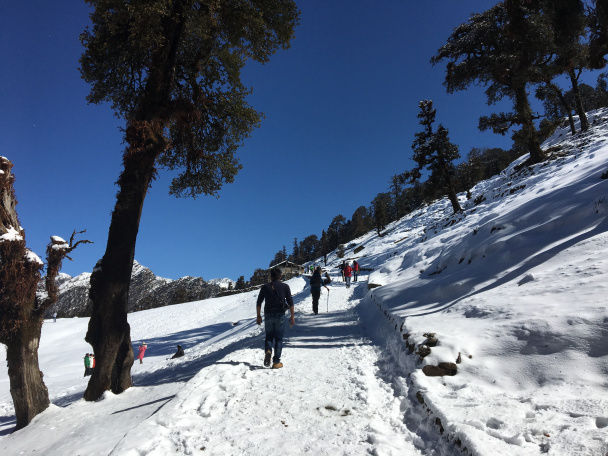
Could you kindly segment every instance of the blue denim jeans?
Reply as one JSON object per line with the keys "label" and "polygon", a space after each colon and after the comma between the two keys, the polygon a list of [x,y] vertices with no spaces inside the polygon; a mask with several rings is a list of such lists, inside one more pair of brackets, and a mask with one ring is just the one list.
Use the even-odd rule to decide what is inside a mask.
{"label": "blue denim jeans", "polygon": [[273,363],[279,363],[281,357],[284,333],[285,329],[285,314],[265,314],[265,352],[274,348]]}
{"label": "blue denim jeans", "polygon": [[351,284],[351,278],[350,276],[346,276],[346,287],[349,288]]}

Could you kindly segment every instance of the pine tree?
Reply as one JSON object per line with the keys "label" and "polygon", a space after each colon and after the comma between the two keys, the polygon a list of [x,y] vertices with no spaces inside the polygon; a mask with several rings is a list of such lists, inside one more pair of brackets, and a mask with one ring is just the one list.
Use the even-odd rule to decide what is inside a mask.
{"label": "pine tree", "polygon": [[542,78],[538,70],[542,65],[549,51],[545,36],[550,29],[545,18],[539,13],[538,2],[521,2],[517,0],[505,0],[486,11],[472,16],[467,22],[458,26],[432,59],[433,64],[448,60],[445,84],[449,93],[465,89],[475,82],[487,86],[486,93],[490,104],[497,102],[505,97],[511,98],[514,103],[514,112],[490,116],[480,120],[480,129],[491,128],[496,132],[504,135],[513,125],[521,125],[523,137],[532,163],[540,162],[545,159],[545,154],[541,149],[538,135],[528,97],[527,88],[530,83],[541,82]]}
{"label": "pine tree", "polygon": [[414,152],[413,159],[418,165],[410,173],[411,179],[416,180],[421,176],[421,171],[428,169],[430,173],[429,179],[442,189],[442,193],[447,195],[455,213],[462,212],[455,190],[453,161],[459,158],[458,148],[449,141],[447,129],[440,125],[435,132],[433,126],[435,121],[436,111],[431,100],[422,100],[419,104],[420,111],[418,116],[422,131],[416,133],[412,148]]}
{"label": "pine tree", "polygon": [[247,286],[243,275],[242,275],[240,276],[239,276],[235,284],[234,289],[237,290],[241,290],[246,288]]}
{"label": "pine tree", "polygon": [[599,69],[604,68],[607,64],[605,57],[608,53],[608,3],[604,0],[594,0],[594,8],[590,9],[588,19],[591,31],[590,48],[590,64],[592,68]]}
{"label": "pine tree", "polygon": [[333,218],[328,228],[327,233],[329,243],[328,247],[329,251],[334,250],[339,244],[343,242],[344,228],[346,221],[343,215],[339,214]]}
{"label": "pine tree", "polygon": [[326,233],[325,230],[322,230],[322,233],[320,241],[320,252],[324,259],[324,264],[326,267],[327,263],[327,254],[329,253],[328,244],[328,238]]}
{"label": "pine tree", "polygon": [[386,193],[379,193],[372,202],[374,222],[375,222],[375,227],[379,236],[381,236],[381,231],[385,229],[386,226],[389,222],[388,213],[391,201],[390,196]]}
{"label": "pine tree", "polygon": [[[587,33],[587,19],[584,5],[582,0],[542,0],[542,14],[546,16],[552,32],[545,34],[551,41],[548,54],[557,56],[548,64],[542,65],[539,71],[548,75],[547,80],[561,74],[567,74],[570,80],[575,101],[575,107],[581,123],[581,131],[586,131],[590,128],[579,89],[579,79],[584,68],[589,67],[589,46],[583,41]],[[555,92],[555,86],[548,85]]]}
{"label": "pine tree", "polygon": [[217,195],[224,183],[232,182],[240,166],[235,154],[241,143],[259,123],[260,115],[246,101],[251,91],[241,82],[241,71],[248,58],[265,63],[277,49],[287,48],[300,14],[293,0],[209,2],[189,0],[149,0],[141,2],[126,2],[115,0],[86,0],[93,8],[91,15],[92,27],[85,30],[80,37],[85,50],[80,60],[81,76],[92,86],[87,100],[92,103],[110,102],[117,116],[125,121],[125,148],[115,207],[112,214],[106,250],[94,269],[89,296],[93,305],[86,339],[94,348],[96,367],[85,392],[85,400],[96,400],[108,389],[118,394],[131,386],[131,370],[133,354],[127,317],[127,299],[137,236],[144,200],[158,167],[180,171],[170,185],[170,193],[179,196]]}
{"label": "pine tree", "polygon": [[548,77],[544,84],[538,87],[536,91],[536,97],[543,102],[545,109],[545,117],[548,119],[561,119],[562,115],[567,115],[572,136],[576,134],[576,129],[571,107],[566,98],[561,88],[551,81],[551,77]]}
{"label": "pine tree", "polygon": [[371,220],[371,216],[366,206],[361,206],[356,209],[352,215],[351,220],[351,227],[350,238],[353,239],[357,238],[370,230],[372,226]]}
{"label": "pine tree", "polygon": [[292,253],[290,257],[290,261],[295,262],[293,263],[299,264],[301,259],[300,257],[300,253],[299,244],[297,238],[294,238],[292,250]]}

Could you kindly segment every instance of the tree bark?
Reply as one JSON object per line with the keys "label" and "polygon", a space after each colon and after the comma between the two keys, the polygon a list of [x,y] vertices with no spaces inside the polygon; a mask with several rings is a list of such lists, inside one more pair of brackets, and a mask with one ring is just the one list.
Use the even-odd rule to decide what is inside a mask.
{"label": "tree bark", "polygon": [[44,383],[42,373],[39,368],[38,352],[42,323],[42,318],[31,320],[21,326],[11,342],[7,344],[7,356],[8,372],[10,383],[10,390],[15,410],[17,429],[23,428],[37,415],[46,409],[50,404],[47,388]]}
{"label": "tree bark", "polygon": [[581,124],[581,131],[587,131],[589,128],[589,124],[583,105],[578,84],[578,78],[575,73],[574,69],[570,69],[568,72],[571,81],[573,93],[575,98],[575,102],[576,110],[580,120]]}
{"label": "tree bark", "polygon": [[93,304],[93,310],[85,340],[93,346],[96,362],[96,367],[92,375],[84,395],[85,400],[96,400],[108,389],[118,395],[132,385],[130,370],[134,360],[130,336],[130,327],[127,321],[127,307],[129,286],[140,219],[146,193],[154,173],[154,164],[158,151],[156,146],[137,153],[131,153],[131,145],[124,156],[124,169],[119,180],[119,190],[111,221],[105,254],[96,266],[91,277],[91,285],[89,296]]}
{"label": "tree bark", "polygon": [[111,221],[105,253],[96,266],[91,277],[91,287],[89,293],[93,310],[85,340],[92,345],[96,360],[96,366],[84,395],[85,400],[97,400],[107,389],[118,395],[132,385],[130,370],[134,360],[127,317],[128,294],[137,237],[142,209],[147,191],[154,176],[156,159],[164,151],[167,144],[163,134],[168,121],[171,88],[175,77],[175,61],[184,25],[184,13],[187,1],[177,0],[173,2],[171,14],[164,21],[164,44],[154,50],[153,63],[139,107],[127,125],[126,136],[128,147],[123,157],[123,171],[118,182],[119,190]]}
{"label": "tree bark", "polygon": [[546,159],[546,155],[542,150],[539,143],[537,130],[533,122],[533,117],[527,94],[525,85],[514,88],[515,100],[515,108],[521,123],[526,142],[530,156],[530,163],[538,163]]}
{"label": "tree bark", "polygon": [[0,234],[6,234],[15,230],[19,235],[0,241],[0,342],[7,346],[7,360],[10,390],[15,410],[17,429],[24,427],[38,414],[45,410],[49,405],[48,391],[43,381],[43,375],[39,368],[38,353],[41,331],[45,311],[57,301],[57,288],[55,280],[60,269],[62,260],[80,243],[89,241],[74,242],[75,231],[70,239],[69,244],[59,238],[51,238],[51,243],[47,248],[47,272],[46,289],[48,296],[44,299],[37,299],[36,292],[43,263],[34,255],[26,250],[25,233],[19,222],[16,210],[16,200],[13,187],[14,177],[11,172],[12,164],[8,159],[0,156]]}

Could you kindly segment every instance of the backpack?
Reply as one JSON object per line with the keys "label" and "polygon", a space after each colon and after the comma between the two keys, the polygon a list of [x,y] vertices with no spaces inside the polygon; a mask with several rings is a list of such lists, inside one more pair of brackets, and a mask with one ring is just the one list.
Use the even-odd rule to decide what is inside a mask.
{"label": "backpack", "polygon": [[271,312],[284,313],[289,307],[285,299],[279,293],[272,282],[268,284],[271,291],[266,295],[267,305],[268,308]]}

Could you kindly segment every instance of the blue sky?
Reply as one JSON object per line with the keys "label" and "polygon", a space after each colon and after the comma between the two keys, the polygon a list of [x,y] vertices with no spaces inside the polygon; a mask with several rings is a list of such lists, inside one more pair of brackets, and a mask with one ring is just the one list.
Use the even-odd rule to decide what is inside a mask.
{"label": "blue sky", "polygon": [[[331,0],[301,0],[302,19],[290,49],[276,53],[266,65],[250,63],[244,71],[244,81],[254,89],[250,102],[267,117],[238,152],[244,168],[221,192],[220,198],[177,199],[168,195],[169,176],[161,173],[148,194],[143,211],[135,258],[161,276],[249,277],[256,267],[264,267],[284,244],[290,251],[294,239],[320,233],[339,213],[348,218],[359,205],[367,205],[378,192],[387,190],[391,176],[410,167],[411,143],[418,126],[416,116],[419,99],[433,98],[438,111],[438,120],[445,125],[464,156],[473,147],[509,146],[510,138],[477,131],[478,116],[496,110],[487,106],[481,88],[449,96],[442,86],[444,67],[432,67],[428,60],[460,22],[497,2],[488,0],[413,2],[402,0]],[[74,262],[66,261],[62,270],[72,275],[91,270],[104,251],[123,150],[120,122],[106,105],[87,105],[85,98],[89,90],[76,69],[82,49],[77,37],[88,23],[88,6],[77,0],[54,2],[33,0],[26,2],[3,2],[0,6],[0,106],[0,153],[13,161],[19,214],[30,248],[42,256],[50,235],[68,236],[73,229],[87,229],[86,237],[95,242],[73,252]]]}

